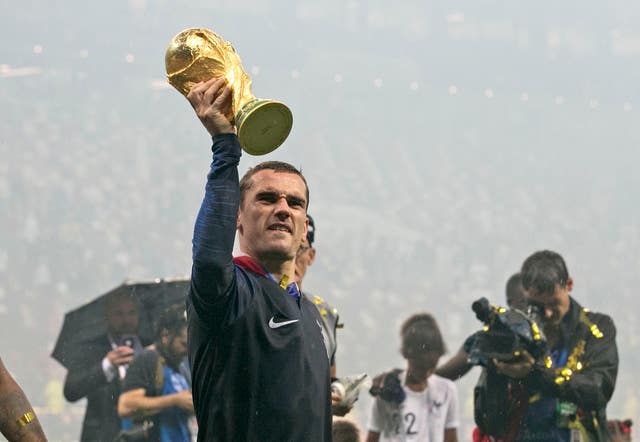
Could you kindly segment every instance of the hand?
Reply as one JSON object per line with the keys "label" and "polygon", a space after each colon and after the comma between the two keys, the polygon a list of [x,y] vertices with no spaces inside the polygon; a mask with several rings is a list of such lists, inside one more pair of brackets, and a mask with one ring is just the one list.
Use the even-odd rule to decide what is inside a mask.
{"label": "hand", "polygon": [[331,392],[332,408],[332,414],[338,416],[344,416],[353,408],[353,404],[346,404],[342,403],[342,397],[339,393]]}
{"label": "hand", "polygon": [[523,351],[518,360],[513,362],[501,362],[493,358],[493,363],[498,373],[505,375],[512,378],[519,379],[525,378],[530,372],[536,360],[526,351]]}
{"label": "hand", "polygon": [[231,108],[232,100],[232,89],[228,86],[224,86],[226,81],[224,78],[213,78],[211,80],[194,85],[186,97],[194,109],[199,119],[212,137],[226,133],[235,133],[235,128],[231,121],[233,117]]}
{"label": "hand", "polygon": [[386,376],[392,372],[390,371],[388,372],[384,372],[375,376],[372,380],[370,391],[372,395],[375,393],[375,395],[379,394],[381,391],[383,387]]}
{"label": "hand", "polygon": [[120,346],[109,352],[106,356],[109,361],[112,365],[116,367],[130,363],[134,357],[134,350],[127,346]]}
{"label": "hand", "polygon": [[175,394],[175,406],[176,406],[190,413],[194,413],[194,408],[192,394],[191,390],[184,390]]}

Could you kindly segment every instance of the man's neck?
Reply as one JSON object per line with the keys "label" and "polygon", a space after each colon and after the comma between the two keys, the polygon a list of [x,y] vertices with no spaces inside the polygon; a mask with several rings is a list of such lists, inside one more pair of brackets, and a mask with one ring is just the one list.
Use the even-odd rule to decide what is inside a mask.
{"label": "man's neck", "polygon": [[553,325],[549,325],[544,328],[544,330],[547,341],[548,346],[553,349],[558,344],[560,336],[560,329],[559,325],[555,324]]}
{"label": "man's neck", "polygon": [[279,283],[286,274],[288,280],[287,284],[295,281],[295,257],[283,260],[283,257],[257,256],[244,250],[241,246],[241,251],[244,255],[248,256],[254,260]]}
{"label": "man's neck", "polygon": [[286,276],[288,280],[287,284],[294,282],[295,262],[293,259],[285,262],[278,260],[259,260],[260,264],[264,267],[267,272],[272,275],[275,280],[279,282]]}
{"label": "man's neck", "polygon": [[405,384],[409,389],[413,391],[418,392],[424,391],[427,387],[428,379],[430,372],[420,372],[420,373],[412,371],[409,369],[407,369],[405,379]]}

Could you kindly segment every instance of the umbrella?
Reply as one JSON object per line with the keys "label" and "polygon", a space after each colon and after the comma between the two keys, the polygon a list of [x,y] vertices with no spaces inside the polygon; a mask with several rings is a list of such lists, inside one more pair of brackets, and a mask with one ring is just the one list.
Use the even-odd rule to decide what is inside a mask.
{"label": "umbrella", "polygon": [[138,334],[143,341],[151,342],[153,335],[153,327],[156,318],[168,307],[177,304],[184,305],[185,299],[190,286],[190,278],[178,278],[158,279],[151,281],[127,281],[86,304],[65,314],[63,325],[51,356],[68,369],[69,363],[81,357],[86,348],[87,343],[106,334],[105,317],[105,300],[115,292],[122,292],[127,294],[137,301],[139,308],[139,329]]}

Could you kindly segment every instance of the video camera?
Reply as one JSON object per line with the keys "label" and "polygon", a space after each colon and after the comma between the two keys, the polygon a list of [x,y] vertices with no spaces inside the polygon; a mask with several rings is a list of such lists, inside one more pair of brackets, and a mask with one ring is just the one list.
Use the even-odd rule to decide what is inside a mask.
{"label": "video camera", "polygon": [[470,337],[465,345],[469,363],[487,367],[490,360],[494,359],[505,362],[511,362],[517,360],[523,351],[527,351],[536,361],[545,356],[547,348],[546,338],[543,331],[540,320],[542,310],[540,306],[532,303],[528,307],[526,312],[516,309],[508,309],[490,304],[486,298],[481,298],[472,304],[472,309],[475,313],[478,320],[485,324],[484,328]]}
{"label": "video camera", "polygon": [[482,433],[497,438],[503,438],[512,412],[518,405],[516,394],[517,388],[510,384],[511,380],[505,376],[498,373],[491,361],[514,362],[518,360],[523,352],[527,351],[537,362],[545,356],[547,349],[546,338],[542,329],[540,320],[542,309],[538,304],[529,304],[526,312],[516,309],[508,309],[492,305],[485,297],[472,303],[472,309],[479,320],[485,324],[484,328],[470,337],[464,345],[468,355],[468,362],[474,365],[480,365],[484,367],[474,390],[474,419]]}

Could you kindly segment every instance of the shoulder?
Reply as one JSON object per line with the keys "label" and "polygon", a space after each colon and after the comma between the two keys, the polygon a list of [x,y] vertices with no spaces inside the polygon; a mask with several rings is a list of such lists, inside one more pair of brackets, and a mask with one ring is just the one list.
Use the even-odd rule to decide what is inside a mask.
{"label": "shoulder", "polygon": [[584,323],[589,329],[591,333],[595,338],[600,339],[606,336],[611,335],[615,336],[616,330],[613,320],[609,315],[602,313],[594,312],[586,308],[581,307],[580,317],[580,321]]}
{"label": "shoulder", "polygon": [[131,367],[138,367],[141,369],[155,368],[157,364],[159,358],[159,354],[155,350],[151,349],[145,349],[137,356],[135,358],[131,364]]}
{"label": "shoulder", "polygon": [[310,302],[314,304],[323,318],[337,320],[338,316],[338,310],[327,302],[322,298],[307,292],[303,292],[303,294]]}
{"label": "shoulder", "polygon": [[456,395],[457,389],[454,382],[450,380],[435,374],[434,374],[429,377],[428,382],[428,386],[434,394],[443,398],[447,398],[451,395]]}

